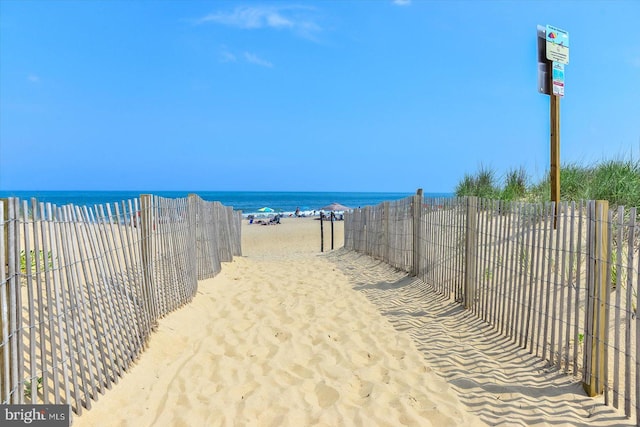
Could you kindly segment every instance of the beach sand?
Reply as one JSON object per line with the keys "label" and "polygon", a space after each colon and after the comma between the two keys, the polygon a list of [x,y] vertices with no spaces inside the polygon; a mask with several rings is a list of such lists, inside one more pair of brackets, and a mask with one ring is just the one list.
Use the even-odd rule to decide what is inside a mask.
{"label": "beach sand", "polygon": [[[325,254],[320,254],[320,223],[312,218],[283,218],[281,225],[249,225],[243,220],[243,256],[225,264],[217,277],[199,282],[199,291],[192,303],[161,319],[147,349],[119,382],[79,417],[74,417],[74,426],[358,426],[593,425],[634,425],[617,412],[583,395],[577,379],[545,370],[544,364],[490,331],[468,313],[430,293],[429,287],[368,257],[342,250],[330,251],[330,224],[325,222]],[[335,249],[343,244],[343,222],[335,222]]]}

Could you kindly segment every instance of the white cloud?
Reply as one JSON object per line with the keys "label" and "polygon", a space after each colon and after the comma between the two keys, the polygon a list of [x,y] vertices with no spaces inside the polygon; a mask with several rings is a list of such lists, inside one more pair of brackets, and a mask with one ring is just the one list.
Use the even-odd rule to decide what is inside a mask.
{"label": "white cloud", "polygon": [[229,52],[226,50],[222,50],[220,53],[220,61],[223,62],[236,62],[237,58],[235,57],[237,56],[230,52]]}
{"label": "white cloud", "polygon": [[266,67],[271,68],[273,67],[273,64],[270,62],[261,58],[254,54],[248,52],[244,52],[244,57],[247,62]]}
{"label": "white cloud", "polygon": [[393,2],[395,5],[402,6],[407,6],[411,4],[411,0],[393,0]]}
{"label": "white cloud", "polygon": [[244,29],[254,29],[268,27],[276,28],[289,27],[293,26],[292,22],[280,14],[277,9],[273,8],[257,7],[237,7],[232,13],[226,13],[220,12],[207,15],[198,21],[202,23],[207,22],[212,22]]}
{"label": "white cloud", "polygon": [[39,83],[40,81],[40,77],[32,73],[28,75],[27,78],[28,81],[34,83]]}
{"label": "white cloud", "polygon": [[305,38],[314,39],[314,35],[323,29],[309,18],[308,13],[311,9],[307,7],[297,6],[249,7],[237,7],[231,12],[218,12],[207,15],[196,21],[199,23],[214,23],[242,29],[262,29],[266,28],[282,30],[285,29]]}

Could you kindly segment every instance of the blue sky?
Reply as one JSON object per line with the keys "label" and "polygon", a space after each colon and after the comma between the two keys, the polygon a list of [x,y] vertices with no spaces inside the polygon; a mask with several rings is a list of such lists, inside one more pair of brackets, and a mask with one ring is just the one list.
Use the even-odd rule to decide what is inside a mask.
{"label": "blue sky", "polygon": [[412,191],[450,192],[465,174],[475,172],[480,165],[494,169],[499,177],[511,168],[523,166],[535,181],[549,169],[549,98],[537,92],[536,26],[549,24],[570,32],[570,62],[565,68],[565,95],[561,102],[561,162],[591,163],[605,158],[640,157],[640,1],[397,1],[388,0],[243,2],[239,1],[122,1],[0,0],[0,190],[101,190]]}

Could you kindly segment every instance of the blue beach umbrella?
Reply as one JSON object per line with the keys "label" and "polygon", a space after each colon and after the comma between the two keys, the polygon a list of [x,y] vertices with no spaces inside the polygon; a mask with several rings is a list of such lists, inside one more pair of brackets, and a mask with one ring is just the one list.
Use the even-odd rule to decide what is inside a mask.
{"label": "blue beach umbrella", "polygon": [[258,212],[274,212],[274,209],[267,207],[263,207],[259,209],[258,208]]}

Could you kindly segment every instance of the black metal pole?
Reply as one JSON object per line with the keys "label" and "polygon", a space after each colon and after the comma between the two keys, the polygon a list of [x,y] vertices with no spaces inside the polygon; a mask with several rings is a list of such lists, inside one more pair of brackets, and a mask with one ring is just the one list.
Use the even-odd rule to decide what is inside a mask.
{"label": "black metal pole", "polygon": [[335,249],[334,248],[334,221],[335,215],[333,211],[331,213],[331,250]]}
{"label": "black metal pole", "polygon": [[321,239],[321,252],[323,252],[324,248],[324,243],[323,224],[323,214],[321,211],[320,216],[320,221]]}

